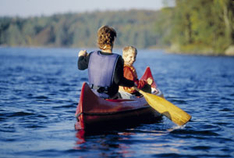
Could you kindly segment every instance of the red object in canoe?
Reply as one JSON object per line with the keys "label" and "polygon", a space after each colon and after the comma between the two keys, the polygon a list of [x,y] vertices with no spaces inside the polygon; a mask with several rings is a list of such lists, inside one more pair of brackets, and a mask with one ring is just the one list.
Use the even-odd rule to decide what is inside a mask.
{"label": "red object in canoe", "polygon": [[[75,115],[77,119],[75,126],[76,131],[81,129],[86,130],[92,129],[95,130],[99,130],[105,128],[114,128],[122,126],[130,126],[142,123],[150,123],[161,120],[162,116],[155,110],[149,106],[144,97],[140,97],[135,99],[122,99],[112,100],[110,99],[106,100],[95,95],[90,88],[87,83],[83,83],[82,89],[81,90],[80,101],[77,107]],[[151,71],[149,67],[147,67],[145,72],[141,79],[146,79],[150,77],[153,78]],[[153,82],[152,87],[156,88],[156,83],[155,85],[154,79]],[[161,91],[156,95],[162,95]]]}

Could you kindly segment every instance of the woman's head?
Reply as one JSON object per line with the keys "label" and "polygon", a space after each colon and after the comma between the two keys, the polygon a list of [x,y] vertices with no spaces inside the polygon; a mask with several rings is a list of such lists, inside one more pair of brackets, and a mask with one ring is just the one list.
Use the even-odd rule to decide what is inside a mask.
{"label": "woman's head", "polygon": [[132,66],[133,64],[136,60],[137,53],[137,49],[135,47],[131,46],[127,46],[123,48],[123,57],[125,65],[127,65]]}
{"label": "woman's head", "polygon": [[100,28],[99,29],[97,33],[98,38],[97,41],[98,47],[103,50],[108,49],[112,49],[114,44],[114,41],[117,36],[117,34],[115,30],[113,28],[106,25],[104,26],[103,26]]}

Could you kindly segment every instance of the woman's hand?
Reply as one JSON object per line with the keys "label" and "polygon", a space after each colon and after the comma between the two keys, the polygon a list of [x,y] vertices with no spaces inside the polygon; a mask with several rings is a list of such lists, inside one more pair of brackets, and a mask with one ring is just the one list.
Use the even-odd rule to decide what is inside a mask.
{"label": "woman's hand", "polygon": [[78,57],[83,56],[87,56],[87,51],[85,50],[81,50],[78,55]]}

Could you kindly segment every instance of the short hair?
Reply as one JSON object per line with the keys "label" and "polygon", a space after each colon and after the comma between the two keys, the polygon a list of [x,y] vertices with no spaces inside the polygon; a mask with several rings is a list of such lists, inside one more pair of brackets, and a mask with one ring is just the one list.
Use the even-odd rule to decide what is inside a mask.
{"label": "short hair", "polygon": [[113,48],[115,37],[117,37],[117,34],[114,28],[110,27],[106,25],[105,25],[101,27],[100,27],[97,33],[97,44],[100,49],[105,49],[106,46],[111,46],[109,47]]}
{"label": "short hair", "polygon": [[123,48],[123,57],[125,57],[129,55],[129,54],[133,54],[137,55],[137,49],[135,47],[131,46],[127,46]]}

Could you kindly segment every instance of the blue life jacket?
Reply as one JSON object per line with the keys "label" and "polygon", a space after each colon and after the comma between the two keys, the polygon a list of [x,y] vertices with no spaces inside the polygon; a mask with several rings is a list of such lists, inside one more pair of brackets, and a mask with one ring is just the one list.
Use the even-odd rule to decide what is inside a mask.
{"label": "blue life jacket", "polygon": [[113,53],[109,55],[104,55],[99,52],[101,51],[94,51],[94,52],[90,54],[88,69],[89,81],[89,83],[95,94],[96,94],[100,97],[105,98],[110,98],[109,94],[108,93],[112,86],[114,82],[114,75],[118,59],[121,56]]}

